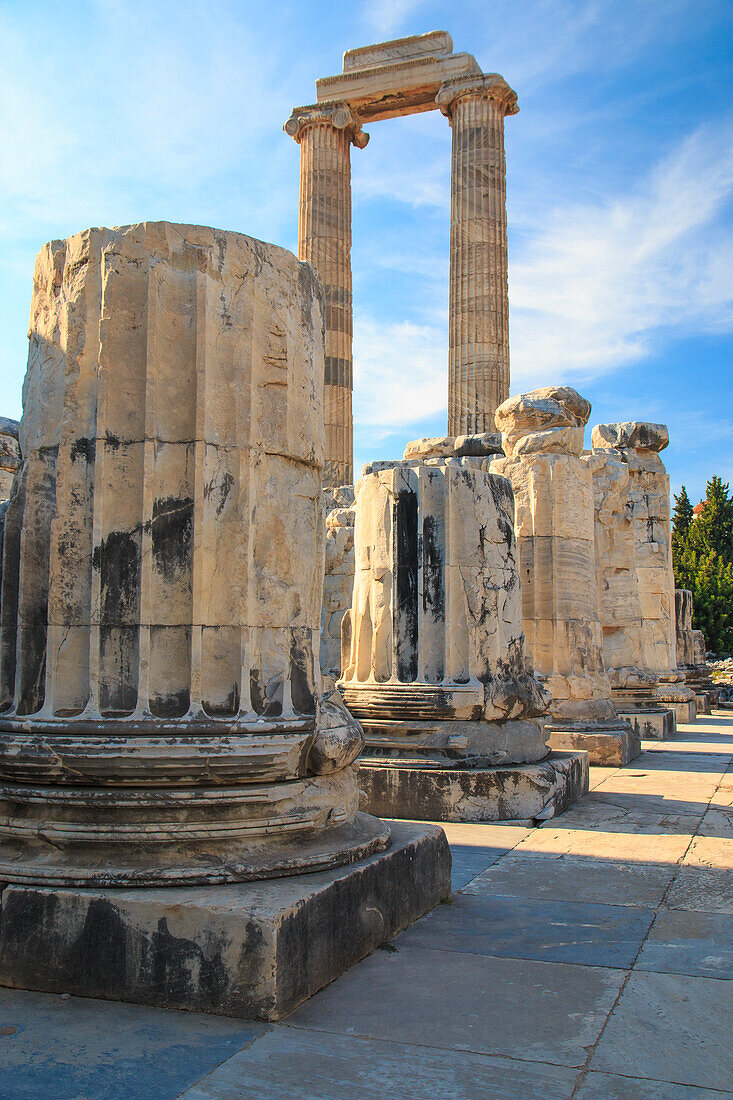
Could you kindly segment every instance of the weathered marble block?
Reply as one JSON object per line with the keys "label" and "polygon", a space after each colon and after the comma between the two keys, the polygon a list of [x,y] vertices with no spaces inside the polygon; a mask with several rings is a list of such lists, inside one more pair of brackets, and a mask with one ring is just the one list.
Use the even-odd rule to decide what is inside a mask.
{"label": "weathered marble block", "polygon": [[696,714],[710,714],[712,702],[717,700],[717,691],[706,661],[704,636],[702,632],[693,630],[693,602],[692,591],[675,589],[675,613],[677,670],[684,675],[685,686],[695,692]]}
{"label": "weathered marble block", "polygon": [[23,461],[7,511],[0,628],[0,880],[106,884],[244,879],[333,865],[385,847],[389,830],[359,815],[354,760],[362,745],[362,733],[336,697],[321,699],[318,655],[323,574],[322,469],[322,290],[311,268],[281,249],[234,233],[156,222],[119,229],[94,229],[46,246],[37,258],[21,438]]}
{"label": "weathered marble block", "polygon": [[639,745],[626,722],[618,719],[611,697],[611,685],[603,663],[603,637],[599,615],[595,557],[595,517],[592,472],[581,458],[584,429],[590,413],[590,404],[570,387],[547,387],[508,399],[496,411],[496,425],[501,431],[506,458],[493,461],[491,470],[508,478],[515,493],[515,526],[519,554],[524,629],[535,666],[552,696],[550,744],[558,748],[588,747],[592,762],[624,763],[639,753]]}
{"label": "weathered marble block", "polygon": [[[349,710],[362,722],[367,744],[358,775],[372,810],[376,802],[386,816],[488,821],[502,817],[532,817],[550,806],[563,806],[567,783],[550,766],[530,779],[521,766],[541,763],[549,755],[542,723],[549,697],[534,677],[521,625],[521,602],[512,519],[513,502],[510,483],[479,468],[480,456],[409,460],[365,475],[356,485],[355,570],[353,605],[344,620],[344,668],[339,685]],[[492,790],[486,770],[506,766],[508,790]]]}
{"label": "weathered marble block", "polygon": [[674,585],[672,565],[669,479],[659,453],[668,446],[669,438],[666,425],[644,422],[630,421],[597,425],[592,432],[593,451],[617,450],[624,457],[630,473],[626,506],[634,532],[634,553],[642,615],[643,667],[658,676],[657,700],[674,710],[679,720],[694,720],[694,694],[682,684],[683,675],[677,672]]}
{"label": "weathered marble block", "polygon": [[603,638],[603,660],[611,685],[611,696],[618,713],[633,725],[641,737],[659,739],[672,735],[676,727],[674,713],[659,706],[655,693],[659,676],[644,667],[643,621],[635,559],[634,528],[631,515],[627,507],[629,472],[625,457],[620,451],[608,449],[584,454],[580,458],[592,472],[595,515],[595,559],[599,609]]}

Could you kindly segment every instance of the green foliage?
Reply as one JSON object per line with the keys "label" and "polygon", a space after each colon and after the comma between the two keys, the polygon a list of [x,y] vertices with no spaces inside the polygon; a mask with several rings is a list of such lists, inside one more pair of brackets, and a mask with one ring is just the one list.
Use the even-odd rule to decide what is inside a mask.
{"label": "green foliage", "polygon": [[707,483],[705,505],[701,514],[695,518],[685,489],[676,497],[673,518],[674,525],[672,542],[674,571],[676,587],[689,589],[693,595],[695,628],[703,630],[708,646],[715,651],[733,651],[733,499],[729,494],[729,485],[716,476]]}

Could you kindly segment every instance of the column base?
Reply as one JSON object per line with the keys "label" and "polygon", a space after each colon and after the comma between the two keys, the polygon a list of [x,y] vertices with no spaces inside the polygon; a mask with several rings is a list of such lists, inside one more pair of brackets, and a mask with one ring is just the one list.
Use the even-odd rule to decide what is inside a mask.
{"label": "column base", "polygon": [[552,817],[561,812],[589,790],[588,757],[578,752],[552,752],[540,763],[507,765],[488,768],[433,767],[422,760],[392,759],[363,757],[358,760],[358,781],[363,793],[363,806],[370,813],[389,818],[445,822],[478,823]]}
{"label": "column base", "polygon": [[63,993],[252,1019],[277,1020],[435,906],[450,893],[451,854],[443,831],[434,826],[395,824],[390,849],[347,867],[270,881],[190,888],[76,889],[10,885],[3,890],[0,923],[0,984],[17,988]]}
{"label": "column base", "polygon": [[552,749],[564,752],[579,750],[587,751],[590,765],[609,767],[622,767],[641,754],[640,735],[629,725],[610,727],[595,726],[551,725],[544,727],[549,735],[549,744]]}
{"label": "column base", "polygon": [[673,736],[677,730],[676,716],[672,710],[660,707],[656,708],[643,708],[635,709],[618,707],[619,717],[629,722],[640,739],[655,740],[665,740]]}

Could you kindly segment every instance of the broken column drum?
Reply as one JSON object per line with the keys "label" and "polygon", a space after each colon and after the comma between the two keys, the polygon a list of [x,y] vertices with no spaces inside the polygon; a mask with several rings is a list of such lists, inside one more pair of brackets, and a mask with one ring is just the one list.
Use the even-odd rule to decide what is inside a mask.
{"label": "broken column drum", "polygon": [[18,422],[4,417],[0,417],[0,506],[9,498],[14,476],[20,465],[19,426]]}
{"label": "broken column drum", "polygon": [[282,249],[233,233],[159,223],[90,231],[45,246],[36,264],[21,440],[23,464],[7,511],[0,634],[0,881],[91,884],[201,883],[274,876],[328,867],[385,848],[389,830],[358,812],[358,791],[352,762],[363,744],[360,730],[336,701],[321,702],[318,654],[323,566],[323,524],[319,497],[322,460],[322,290],[311,268]]}
{"label": "broken column drum", "polygon": [[523,623],[535,667],[552,696],[550,730],[552,747],[588,749],[592,763],[625,763],[640,752],[639,741],[627,723],[617,717],[603,660],[603,640],[599,616],[596,577],[593,487],[591,471],[580,457],[591,405],[570,387],[546,387],[506,400],[496,412],[496,423],[501,432],[506,457],[493,462],[491,470],[507,477],[514,488],[516,529],[522,587]]}
{"label": "broken column drum", "polygon": [[611,685],[611,696],[618,713],[632,724],[642,738],[663,739],[673,734],[676,726],[674,713],[658,705],[655,694],[658,678],[656,674],[644,668],[642,614],[634,552],[634,528],[631,514],[627,507],[629,471],[624,454],[611,449],[582,454],[581,459],[592,472],[595,516],[595,560],[599,610],[603,640],[603,660]]}
{"label": "broken column drum", "polygon": [[696,714],[709,714],[711,710],[711,703],[716,694],[714,684],[705,660],[704,637],[701,644],[696,634],[702,637],[701,633],[693,630],[693,598],[691,590],[675,589],[676,654],[677,670],[683,674],[686,687],[695,692]]}
{"label": "broken column drum", "polygon": [[656,700],[674,711],[678,721],[689,721],[695,718],[694,692],[683,685],[684,674],[677,671],[674,585],[671,546],[671,516],[669,479],[659,453],[669,445],[668,428],[662,424],[632,421],[596,425],[592,431],[593,451],[616,449],[623,455],[629,470],[629,487],[626,507],[631,518],[634,534],[634,552],[642,614],[643,667],[657,675],[660,682],[656,691]]}
{"label": "broken column drum", "polygon": [[344,671],[339,685],[347,706],[363,725],[367,745],[358,770],[368,809],[392,816],[443,820],[474,821],[531,816],[573,799],[572,786],[583,786],[582,760],[549,761],[542,720],[549,697],[534,678],[523,635],[510,484],[478,467],[482,459],[437,458],[430,461],[411,460],[366,474],[356,485],[355,572],[353,605],[344,622]]}

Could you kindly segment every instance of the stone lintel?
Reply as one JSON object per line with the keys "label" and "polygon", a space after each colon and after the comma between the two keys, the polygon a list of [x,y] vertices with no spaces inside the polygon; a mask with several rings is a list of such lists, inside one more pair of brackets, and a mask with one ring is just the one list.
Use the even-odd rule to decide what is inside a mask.
{"label": "stone lintel", "polygon": [[0,985],[219,1014],[247,1019],[277,1020],[438,904],[450,891],[450,851],[443,830],[431,825],[397,824],[392,827],[392,845],[387,851],[346,867],[309,875],[204,888],[82,889],[10,885],[3,890],[0,918]]}
{"label": "stone lintel", "polygon": [[503,104],[505,116],[518,113],[517,94],[499,74],[487,74],[479,73],[478,76],[470,75],[449,79],[444,82],[436,96],[436,104],[444,114],[450,117],[454,103],[459,99],[468,96],[477,96],[495,99]]}
{"label": "stone lintel", "polygon": [[583,752],[552,752],[541,762],[530,764],[513,764],[484,768],[439,768],[415,761],[406,762],[363,756],[358,760],[358,780],[370,813],[378,812],[393,819],[402,819],[464,823],[482,823],[513,820],[550,819],[563,811],[589,790],[588,756]]}
{"label": "stone lintel", "polygon": [[319,104],[339,100],[347,101],[363,123],[436,109],[435,99],[445,81],[464,76],[481,77],[481,69],[473,56],[465,52],[443,56],[437,55],[413,58],[352,70],[316,81],[317,99]]}
{"label": "stone lintel", "polygon": [[450,35],[444,31],[434,31],[420,35],[410,36],[345,51],[343,58],[343,72],[368,68],[388,66],[402,60],[434,56],[447,56],[453,53],[453,43]]}
{"label": "stone lintel", "polygon": [[304,129],[309,125],[329,123],[336,129],[348,131],[352,142],[359,148],[363,148],[368,144],[369,135],[362,130],[361,120],[346,102],[338,100],[295,107],[290,116],[283,126],[285,132],[299,143]]}

